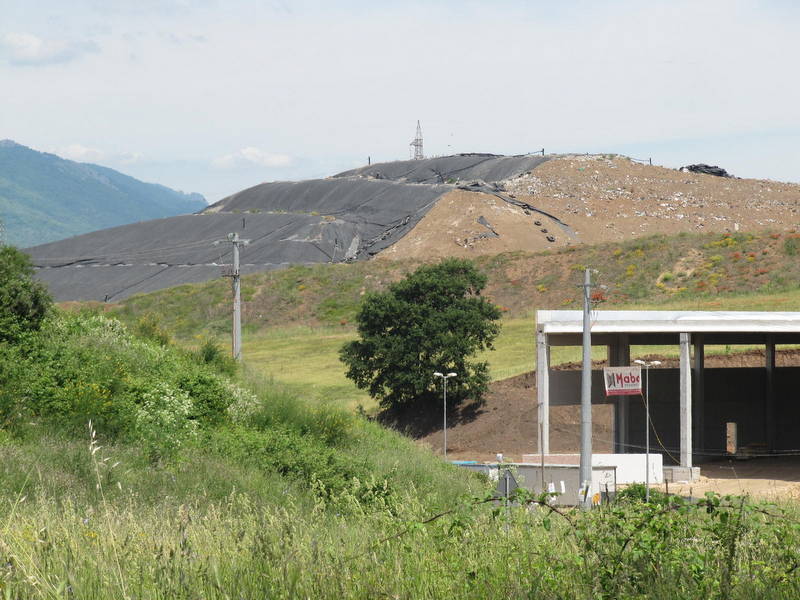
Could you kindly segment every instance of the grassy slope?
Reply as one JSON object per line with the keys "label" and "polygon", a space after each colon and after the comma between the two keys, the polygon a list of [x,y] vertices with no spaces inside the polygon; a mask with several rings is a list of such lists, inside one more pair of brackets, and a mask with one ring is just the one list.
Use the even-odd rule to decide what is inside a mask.
{"label": "grassy slope", "polygon": [[[100,447],[89,444],[88,436],[58,434],[44,423],[23,419],[18,429],[0,428],[0,503],[7,508],[2,526],[0,587],[5,598],[91,599],[120,598],[509,598],[792,598],[800,589],[800,575],[796,571],[800,548],[796,507],[754,506],[745,501],[713,498],[706,505],[621,503],[590,512],[554,511],[536,505],[537,498],[520,497],[531,506],[506,505],[485,495],[467,496],[485,487],[474,477],[368,421],[317,410],[273,384],[245,379],[267,415],[233,431],[256,444],[230,444],[232,430],[224,425],[206,429],[199,444],[186,445],[177,460],[151,463],[136,442],[106,440]],[[155,372],[165,358],[187,368],[186,359],[118,333],[99,336],[110,343],[98,347],[96,333],[71,329],[40,341],[46,351],[36,355],[41,364],[64,361],[77,349],[118,365],[119,385],[128,380],[128,367]],[[285,472],[298,458],[324,474],[330,467],[358,473],[329,495],[317,486],[314,473]],[[302,432],[296,448],[262,447],[260,441],[282,436],[288,428]],[[81,372],[85,390],[105,381],[92,368]],[[36,397],[41,401],[59,389],[42,386]],[[36,378],[35,368],[16,375]]]}
{"label": "grassy slope", "polygon": [[[601,308],[621,308],[706,310],[800,310],[800,262],[797,257],[800,240],[795,232],[729,236],[705,235],[654,236],[614,245],[576,248],[554,253],[529,254],[515,253],[480,258],[477,263],[490,279],[486,294],[504,309],[503,329],[493,351],[481,357],[489,361],[493,379],[505,378],[535,369],[533,312],[540,308],[579,308],[575,285],[585,264],[600,270],[599,281],[608,285]],[[348,265],[305,266],[244,277],[245,323],[244,353],[249,365],[312,399],[355,407],[371,408],[373,401],[345,378],[337,353],[342,344],[356,335],[351,324],[363,293],[383,288],[417,266],[414,262],[375,261]],[[191,345],[196,332],[225,341],[229,326],[227,285],[220,280],[133,297],[112,310],[129,323],[156,310],[169,330]],[[553,362],[579,360],[578,348],[553,349]],[[674,348],[633,348],[633,352],[675,354]],[[595,358],[602,358],[605,350],[596,347]]]}
{"label": "grassy slope", "polygon": [[[599,282],[609,287],[601,293],[607,305],[646,303],[654,306],[675,302],[686,307],[699,300],[794,290],[800,280],[800,234],[790,232],[761,234],[652,236],[615,244],[571,247],[560,251],[531,254],[519,252],[475,259],[490,280],[485,293],[510,317],[525,317],[537,308],[580,308],[576,286],[586,265],[599,270]],[[413,261],[395,262],[376,260],[352,264],[301,266],[243,277],[243,325],[250,335],[294,325],[322,326],[327,325],[346,326],[352,322],[363,294],[382,289],[420,264]],[[199,333],[222,335],[228,333],[230,308],[229,287],[221,280],[182,286],[130,298],[111,310],[129,322],[149,312],[159,312],[166,327],[185,340]]]}
{"label": "grassy slope", "polygon": [[[289,389],[249,374],[243,381],[260,398],[266,417],[250,424],[260,435],[290,427],[311,445],[310,463],[325,469],[324,455],[364,469],[326,505],[314,491],[313,480],[263,467],[260,458],[274,464],[275,457],[258,447],[221,446],[237,453],[220,453],[217,444],[228,437],[224,429],[186,447],[178,461],[152,465],[136,443],[118,441],[90,455],[87,438],[54,435],[47,427],[33,424],[12,435],[0,429],[0,500],[8,509],[3,531],[4,566],[0,570],[0,586],[8,597],[65,598],[151,597],[482,598],[500,595],[511,598],[614,597],[695,598],[717,594],[726,597],[796,597],[800,582],[796,567],[800,551],[795,512],[773,519],[736,503],[724,521],[712,511],[685,512],[633,506],[573,515],[575,526],[545,510],[503,510],[494,503],[471,509],[455,499],[473,485],[466,475],[397,435],[363,419],[339,419],[335,406],[330,413],[294,393],[312,390],[308,396],[351,402],[338,377],[334,351],[353,332],[346,324],[322,327],[318,324],[253,329],[246,346],[251,362],[293,384]],[[531,368],[533,321],[510,309],[493,359],[497,376]],[[650,305],[659,308],[797,308],[800,294],[796,289],[774,294],[709,297],[692,306],[679,297]],[[133,343],[109,343],[100,362],[127,364]],[[83,352],[100,352],[92,339],[79,338],[74,345]],[[499,257],[491,268],[508,268],[518,257]],[[450,506],[456,510],[424,525],[422,520]],[[313,293],[336,299],[336,290],[326,286]],[[136,365],[140,370],[156,372],[160,357],[152,366]],[[63,353],[44,353],[46,360],[60,360]],[[115,373],[118,383],[128,381],[125,373]],[[297,458],[294,450],[282,458],[290,462]],[[36,369],[23,369],[25,376],[36,377]],[[131,310],[126,317],[134,320],[142,314]],[[95,368],[80,372],[94,378]],[[382,481],[392,483],[386,495]],[[59,341],[50,335],[45,346]]]}

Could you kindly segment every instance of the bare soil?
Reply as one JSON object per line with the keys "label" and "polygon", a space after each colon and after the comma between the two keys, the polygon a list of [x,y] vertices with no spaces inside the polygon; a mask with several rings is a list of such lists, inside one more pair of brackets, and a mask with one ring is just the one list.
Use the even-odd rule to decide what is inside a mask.
{"label": "bare soil", "polygon": [[[576,235],[568,235],[553,221],[538,213],[525,211],[490,195],[457,190],[442,197],[431,211],[401,240],[378,255],[378,259],[417,258],[429,259],[450,256],[470,257],[516,250],[535,251],[572,245],[619,241],[658,233],[673,234],[684,232],[746,232],[793,229],[800,223],[800,185],[763,180],[724,178],[641,164],[620,156],[591,155],[555,157],[522,177],[504,183],[508,192],[517,199],[552,214],[571,226]],[[477,221],[482,215],[498,237],[484,235],[491,230]]]}
{"label": "bare soil", "polygon": [[[494,460],[499,452],[507,460],[520,462],[523,454],[536,454],[538,430],[535,371],[492,383],[482,406],[469,405],[462,411],[453,411],[448,417],[448,458],[455,460]],[[702,480],[691,485],[693,495],[702,495],[704,491],[715,490],[721,493],[739,493],[740,488],[753,495],[768,496],[773,493],[800,497],[800,457],[784,459],[753,459],[749,461],[722,460],[701,465]],[[580,406],[551,406],[551,452],[555,454],[578,453],[580,437]],[[593,405],[593,444],[595,453],[613,452],[613,405]],[[741,353],[707,356],[705,362],[707,368],[742,367],[763,367],[764,351],[753,350]],[[417,432],[418,441],[440,454],[442,448],[441,415],[430,419],[430,430]],[[800,349],[779,349],[776,353],[776,365],[781,366],[800,366]],[[650,354],[647,359],[662,360],[661,369],[678,367],[678,359]],[[672,484],[669,492],[690,493],[689,487]],[[578,363],[567,363],[553,368],[560,369],[580,369]],[[596,368],[602,367],[606,361],[593,361]]]}
{"label": "bare soil", "polygon": [[[800,456],[784,456],[782,457],[762,457],[745,460],[723,459],[701,464],[701,476],[699,480],[691,483],[677,484],[668,484],[668,491],[685,496],[701,497],[708,491],[713,491],[723,495],[747,495],[764,499],[777,500],[800,500]],[[662,484],[659,489],[666,492],[667,486]]]}
{"label": "bare soil", "polygon": [[[547,235],[561,235],[561,230],[556,231],[546,217],[533,214],[526,215],[522,209],[489,194],[455,190],[444,195],[413,229],[397,242],[377,255],[378,260],[393,260],[399,258],[425,259],[443,257],[453,257],[469,258],[479,255],[516,251],[538,251],[557,245],[547,241]],[[481,217],[489,226],[478,222]]]}

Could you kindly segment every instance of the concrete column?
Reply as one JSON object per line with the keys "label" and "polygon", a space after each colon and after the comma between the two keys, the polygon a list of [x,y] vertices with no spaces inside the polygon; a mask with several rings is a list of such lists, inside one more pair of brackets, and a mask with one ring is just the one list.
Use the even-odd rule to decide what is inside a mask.
{"label": "concrete column", "polygon": [[693,418],[694,430],[693,437],[695,447],[700,450],[705,450],[704,419],[704,340],[702,334],[698,334],[693,337],[694,355],[694,394],[692,399],[693,409]]}
{"label": "concrete column", "polygon": [[539,452],[545,454],[549,454],[549,373],[550,351],[546,333],[537,329],[537,357],[536,372],[537,394],[538,420],[539,425],[537,435]]}
{"label": "concrete column", "polygon": [[[629,396],[618,396],[615,398],[614,411],[614,431],[615,453],[626,453],[628,446],[628,432]],[[608,346],[608,360],[609,366],[626,366],[630,365],[630,350],[629,337],[626,333],[617,336],[614,344]]]}
{"label": "concrete column", "polygon": [[692,467],[692,395],[690,353],[690,333],[680,333],[680,463],[682,467]]}
{"label": "concrete column", "polygon": [[776,447],[776,420],[775,401],[774,380],[775,358],[775,347],[774,336],[768,336],[765,348],[766,383],[764,409],[765,429],[765,436],[767,447],[769,451],[775,451]]}

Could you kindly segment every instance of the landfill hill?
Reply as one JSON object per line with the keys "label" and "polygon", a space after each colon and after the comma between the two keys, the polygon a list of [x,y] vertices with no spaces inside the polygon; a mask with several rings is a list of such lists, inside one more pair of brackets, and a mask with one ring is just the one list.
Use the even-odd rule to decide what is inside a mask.
{"label": "landfill hill", "polygon": [[195,212],[205,207],[206,203],[202,195],[179,192],[157,184],[146,183],[106,167],[66,160],[52,154],[37,151],[9,140],[0,140],[0,220],[5,230],[5,242],[23,247],[52,241],[104,228],[156,218]]}
{"label": "landfill hill", "polygon": [[[535,251],[578,244],[613,242],[655,234],[756,232],[768,230],[786,231],[800,225],[800,185],[766,180],[727,178],[681,171],[640,163],[619,155],[566,155],[552,157],[532,171],[504,183],[504,194],[468,193],[460,189],[443,196],[410,233],[380,255],[381,259],[490,255],[513,250]],[[501,195],[514,200],[517,205],[501,200]],[[541,213],[558,217],[558,222]],[[536,207],[540,212],[533,212],[527,207]]]}
{"label": "landfill hill", "polygon": [[41,278],[49,283],[57,300],[120,300],[135,294],[219,277],[219,265],[230,261],[227,245],[211,245],[232,231],[251,241],[242,258],[242,272],[246,274],[267,271],[293,264],[354,262],[372,258],[430,260],[446,256],[475,257],[517,251],[534,252],[637,238],[653,234],[748,232],[793,229],[800,221],[800,184],[718,177],[641,164],[618,155],[501,156],[486,154],[466,154],[429,159],[375,164],[319,180],[265,183],[239,192],[195,214],[100,231],[30,250]]}
{"label": "landfill hill", "polygon": [[230,263],[230,244],[212,245],[234,231],[250,241],[242,257],[241,272],[245,274],[271,270],[294,264],[347,262],[369,259],[408,233],[442,195],[456,188],[461,177],[473,182],[481,177],[496,177],[503,180],[521,176],[547,159],[541,156],[508,157],[484,154],[469,154],[417,161],[402,170],[400,179],[389,179],[390,168],[404,163],[386,163],[386,175],[341,174],[327,179],[262,184],[233,195],[196,214],[173,217],[107,229],[28,249],[41,279],[48,283],[56,300],[84,300],[117,301],[131,295],[220,277],[220,264]]}

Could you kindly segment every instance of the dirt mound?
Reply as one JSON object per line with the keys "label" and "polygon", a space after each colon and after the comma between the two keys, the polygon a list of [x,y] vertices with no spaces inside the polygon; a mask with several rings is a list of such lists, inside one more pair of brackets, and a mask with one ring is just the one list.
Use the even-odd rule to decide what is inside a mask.
{"label": "dirt mound", "polygon": [[453,256],[468,258],[480,254],[495,254],[512,251],[539,251],[554,245],[547,237],[562,236],[561,232],[546,218],[509,203],[489,194],[456,190],[443,195],[435,205],[410,232],[393,245],[377,255],[377,259],[418,258]]}
{"label": "dirt mound", "polygon": [[[522,454],[535,452],[538,438],[538,417],[536,407],[535,371],[492,383],[482,406],[468,405],[463,408],[471,417],[464,419],[457,410],[448,416],[448,457],[457,460],[493,460],[497,453],[503,453],[508,460],[521,460]],[[568,453],[578,451],[580,438],[580,417],[579,406],[552,406],[550,414],[551,453]],[[613,452],[613,407],[609,405],[594,405],[593,410],[593,436],[597,452]],[[431,419],[433,427],[429,432],[418,431],[416,437],[435,452],[441,452],[443,439],[441,428],[442,423],[440,415]]]}
{"label": "dirt mound", "polygon": [[800,185],[763,180],[723,178],[640,164],[624,157],[588,156],[566,156],[546,162],[534,171],[510,182],[507,187],[519,199],[553,212],[578,232],[583,243],[592,243],[659,233],[672,234],[685,231],[726,232],[762,230],[768,228],[783,229],[795,227],[800,219]]}
{"label": "dirt mound", "polygon": [[[535,251],[584,243],[612,242],[653,234],[675,234],[683,232],[749,232],[770,229],[793,229],[800,220],[800,185],[762,180],[724,178],[640,164],[624,157],[591,155],[554,157],[521,176],[504,182],[500,196],[457,190],[440,197],[436,204],[405,237],[383,252],[381,258],[429,258],[488,255],[508,251]],[[556,217],[575,231],[572,236],[547,216],[502,200],[499,196],[533,207]]]}

